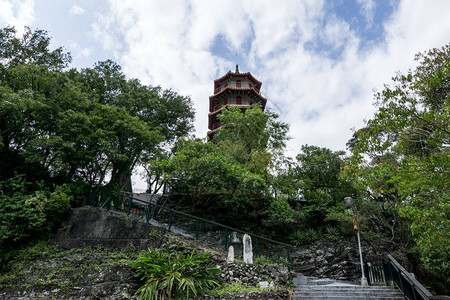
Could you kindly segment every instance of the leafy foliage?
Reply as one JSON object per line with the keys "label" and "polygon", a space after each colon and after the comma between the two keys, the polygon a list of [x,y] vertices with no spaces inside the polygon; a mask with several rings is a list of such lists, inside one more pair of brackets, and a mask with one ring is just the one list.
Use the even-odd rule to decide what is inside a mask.
{"label": "leafy foliage", "polygon": [[57,229],[63,219],[62,217],[69,211],[71,198],[70,193],[66,186],[57,186],[52,194],[46,191],[38,191],[33,194],[27,194],[25,190],[25,183],[23,177],[19,176],[0,183],[0,247],[8,250],[29,240],[39,238],[47,235],[53,230]]}
{"label": "leafy foliage", "polygon": [[310,227],[305,230],[298,230],[293,232],[290,236],[290,241],[293,245],[297,246],[301,246],[308,245],[321,238],[321,233],[319,230]]}
{"label": "leafy foliage", "polygon": [[257,106],[252,109],[247,109],[244,114],[238,107],[231,107],[224,110],[218,117],[223,125],[213,137],[213,142],[217,144],[220,151],[229,158],[235,161],[246,168],[251,172],[263,175],[267,174],[270,168],[275,167],[276,162],[285,146],[288,138],[287,133],[289,126],[277,120],[278,115],[270,111],[264,112]]}
{"label": "leafy foliage", "polygon": [[190,254],[172,252],[167,246],[165,251],[158,252],[154,249],[150,248],[139,257],[132,265],[136,270],[139,277],[145,282],[143,286],[139,288],[137,292],[139,299],[188,299],[191,294],[196,295],[206,289],[215,287],[220,283],[217,276],[221,271],[216,267],[210,266],[209,253],[201,254],[196,254],[193,250]]}
{"label": "leafy foliage", "polygon": [[450,281],[450,271],[447,254],[450,250],[450,208],[449,204],[450,142],[450,88],[449,84],[450,72],[450,44],[438,49],[433,49],[415,56],[419,66],[406,74],[397,74],[393,79],[393,86],[385,86],[384,90],[375,94],[377,109],[374,117],[366,123],[366,127],[356,131],[350,144],[354,154],[343,171],[343,175],[354,182],[356,186],[367,191],[372,199],[386,207],[392,207],[395,215],[407,220],[425,266],[436,274]]}
{"label": "leafy foliage", "polygon": [[25,174],[29,182],[44,180],[48,185],[75,182],[91,185],[102,185],[110,174],[110,185],[123,189],[131,189],[131,173],[136,166],[144,163],[162,147],[189,133],[194,115],[190,98],[162,88],[143,85],[136,79],[127,80],[119,65],[109,60],[95,64],[93,68],[65,70],[70,61],[70,55],[64,52],[62,47],[50,51],[50,39],[45,31],[26,29],[23,38],[16,38],[14,28],[8,27],[0,30],[0,115],[0,166],[5,172],[0,173],[0,180],[10,178],[17,174]]}
{"label": "leafy foliage", "polygon": [[0,64],[7,67],[15,65],[32,64],[44,65],[52,69],[61,69],[67,67],[71,60],[71,56],[60,47],[52,51],[48,50],[50,43],[50,39],[47,35],[47,32],[43,30],[38,30],[32,31],[30,27],[25,27],[23,35],[20,39],[16,37],[16,31],[14,27],[6,27],[0,29]]}
{"label": "leafy foliage", "polygon": [[334,226],[328,226],[324,229],[326,229],[325,237],[328,239],[337,241],[338,240],[341,238],[341,234],[338,228]]}

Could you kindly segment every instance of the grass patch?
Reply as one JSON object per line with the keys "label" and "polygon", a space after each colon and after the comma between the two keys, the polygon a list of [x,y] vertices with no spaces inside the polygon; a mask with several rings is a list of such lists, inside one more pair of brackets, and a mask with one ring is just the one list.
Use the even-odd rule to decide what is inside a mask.
{"label": "grass patch", "polygon": [[250,292],[261,291],[262,290],[258,287],[254,286],[248,286],[244,285],[241,283],[228,283],[216,288],[205,291],[205,294],[210,295],[221,295],[227,293],[246,293]]}
{"label": "grass patch", "polygon": [[[120,281],[124,278],[133,278],[133,271],[129,265],[138,257],[139,253],[134,247],[130,246],[120,251],[113,251],[108,249],[88,247],[83,249],[60,250],[57,246],[49,244],[47,241],[41,241],[34,244],[14,252],[7,268],[0,272],[0,290],[9,289],[15,290],[26,293],[42,290],[60,289],[57,298],[64,298],[64,293],[72,291],[72,287],[82,285],[88,286],[95,282],[101,282],[104,280],[115,280]],[[110,278],[104,279],[106,273]]]}

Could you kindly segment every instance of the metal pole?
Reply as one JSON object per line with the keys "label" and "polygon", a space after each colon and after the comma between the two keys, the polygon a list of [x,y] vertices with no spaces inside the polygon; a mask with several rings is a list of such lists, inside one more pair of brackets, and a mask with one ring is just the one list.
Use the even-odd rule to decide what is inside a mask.
{"label": "metal pole", "polygon": [[290,248],[288,247],[286,247],[287,258],[288,262],[288,270],[290,273],[291,269],[291,265],[290,252]]}
{"label": "metal pole", "polygon": [[228,251],[228,230],[229,229],[225,228],[224,243],[224,250],[227,251]]}
{"label": "metal pole", "polygon": [[196,224],[195,228],[196,226],[195,237],[197,241],[199,238],[199,221],[200,220],[196,219]]}
{"label": "metal pole", "polygon": [[364,273],[364,269],[362,253],[361,245],[360,240],[360,234],[358,229],[357,232],[357,237],[359,250],[360,258],[361,268],[362,272],[361,285],[364,286],[368,286],[368,283]]}
{"label": "metal pole", "polygon": [[148,223],[150,219],[151,209],[152,208],[151,205],[152,204],[148,204],[146,218],[146,222]]}
{"label": "metal pole", "polygon": [[171,229],[173,216],[173,212],[174,211],[170,210],[169,218],[168,231],[172,230]]}
{"label": "metal pole", "polygon": [[132,203],[132,198],[131,197],[129,198],[128,207],[127,216],[130,215],[131,211]]}

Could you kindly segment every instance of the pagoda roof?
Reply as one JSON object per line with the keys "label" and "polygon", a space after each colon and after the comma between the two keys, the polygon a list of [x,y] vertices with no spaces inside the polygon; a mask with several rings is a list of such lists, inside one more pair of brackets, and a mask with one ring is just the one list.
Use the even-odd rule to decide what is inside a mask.
{"label": "pagoda roof", "polygon": [[230,70],[223,76],[215,80],[214,81],[214,89],[218,88],[220,86],[220,82],[221,82],[232,77],[242,77],[247,78],[255,84],[256,90],[260,90],[262,84],[263,83],[258,80],[249,72],[244,73],[236,72],[231,72],[231,70]]}
{"label": "pagoda roof", "polygon": [[214,105],[213,103],[215,99],[220,98],[218,99],[223,98],[230,94],[244,94],[248,96],[253,99],[257,99],[261,102],[263,110],[265,109],[267,98],[264,97],[253,88],[242,88],[228,87],[216,94],[209,97],[210,107],[210,112]]}
{"label": "pagoda roof", "polygon": [[220,96],[225,94],[236,93],[244,93],[248,95],[251,95],[249,94],[256,96],[261,99],[268,100],[260,94],[255,88],[240,88],[232,87],[228,86],[219,92],[215,94],[210,96],[210,98],[216,98]]}

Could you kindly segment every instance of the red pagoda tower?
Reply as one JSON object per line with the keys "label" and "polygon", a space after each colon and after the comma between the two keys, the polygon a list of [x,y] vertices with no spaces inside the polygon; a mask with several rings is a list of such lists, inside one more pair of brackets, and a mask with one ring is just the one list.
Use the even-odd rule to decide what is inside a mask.
{"label": "red pagoda tower", "polygon": [[236,65],[236,70],[234,73],[229,71],[222,77],[214,80],[214,95],[209,97],[209,103],[208,138],[211,139],[214,134],[219,128],[221,125],[217,117],[217,115],[221,113],[222,110],[229,106],[235,106],[239,107],[243,110],[252,107],[257,103],[260,103],[263,111],[264,111],[267,100],[260,94],[260,90],[262,83],[252,76],[250,72],[244,73],[239,73],[238,65]]}

